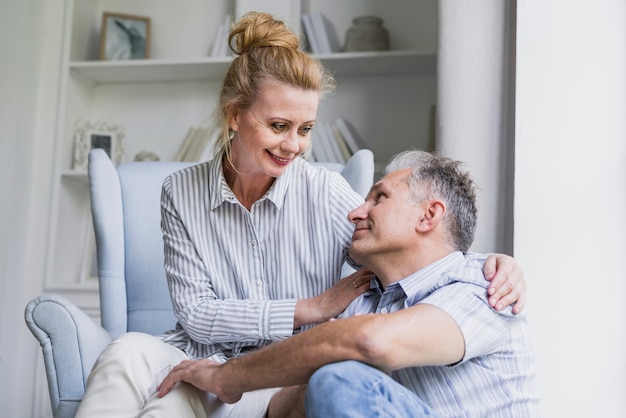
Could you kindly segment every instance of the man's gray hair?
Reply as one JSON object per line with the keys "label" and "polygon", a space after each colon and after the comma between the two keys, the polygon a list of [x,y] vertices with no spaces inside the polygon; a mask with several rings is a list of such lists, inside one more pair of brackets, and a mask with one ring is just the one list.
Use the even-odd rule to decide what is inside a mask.
{"label": "man's gray hair", "polygon": [[419,150],[408,150],[394,156],[385,169],[385,174],[407,168],[413,169],[408,180],[412,198],[416,204],[435,198],[442,200],[446,205],[447,211],[443,219],[453,249],[467,252],[473,241],[476,227],[477,213],[475,188],[474,183],[467,172],[460,170],[461,162]]}

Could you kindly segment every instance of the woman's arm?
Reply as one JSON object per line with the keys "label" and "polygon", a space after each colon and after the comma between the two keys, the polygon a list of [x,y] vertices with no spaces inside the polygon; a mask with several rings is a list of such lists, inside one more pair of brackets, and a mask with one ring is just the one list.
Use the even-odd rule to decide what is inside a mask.
{"label": "woman's arm", "polygon": [[369,289],[371,280],[373,273],[367,269],[362,269],[342,279],[334,286],[325,292],[315,297],[297,300],[294,318],[294,330],[305,325],[324,322],[336,317],[342,313],[354,299]]}
{"label": "woman's arm", "polygon": [[490,286],[488,287],[489,303],[495,309],[499,311],[513,304],[512,311],[516,314],[522,311],[526,302],[526,283],[521,266],[517,262],[514,258],[504,254],[491,254],[485,262],[483,269],[485,279],[491,282]]}
{"label": "woman's arm", "polygon": [[[177,183],[175,190],[168,178],[164,184],[161,200],[164,249],[164,262],[175,314],[181,326],[194,341],[209,345],[216,344],[263,345],[269,340],[283,339],[293,334],[293,315],[297,299],[268,300],[260,297],[255,299],[250,296],[256,289],[256,281],[251,271],[241,263],[229,259],[232,252],[224,252],[224,246],[237,247],[233,237],[226,231],[217,230],[221,225],[212,225],[220,219],[211,220],[190,214],[196,207],[203,207],[203,202],[196,202],[197,197],[192,196]],[[202,232],[192,228],[206,228]],[[231,230],[238,225],[230,225]]]}

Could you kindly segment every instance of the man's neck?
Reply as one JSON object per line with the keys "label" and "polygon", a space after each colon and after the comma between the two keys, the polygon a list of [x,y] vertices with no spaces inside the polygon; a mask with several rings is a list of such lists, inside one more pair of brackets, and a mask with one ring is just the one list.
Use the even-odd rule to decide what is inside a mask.
{"label": "man's neck", "polygon": [[395,257],[381,257],[374,260],[369,260],[367,266],[379,279],[381,283],[385,288],[389,285],[399,281],[427,266],[451,254],[454,251],[445,246],[436,246],[438,247],[424,248],[422,247],[407,254],[400,255]]}

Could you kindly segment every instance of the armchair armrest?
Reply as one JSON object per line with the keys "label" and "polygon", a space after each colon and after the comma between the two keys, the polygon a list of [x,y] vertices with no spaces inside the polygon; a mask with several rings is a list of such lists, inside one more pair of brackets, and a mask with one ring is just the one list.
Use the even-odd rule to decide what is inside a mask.
{"label": "armchair armrest", "polygon": [[71,302],[61,296],[45,294],[30,300],[25,309],[25,321],[30,330],[41,345],[54,417],[73,417],[84,394],[85,383],[93,365],[103,349],[111,340],[111,335]]}

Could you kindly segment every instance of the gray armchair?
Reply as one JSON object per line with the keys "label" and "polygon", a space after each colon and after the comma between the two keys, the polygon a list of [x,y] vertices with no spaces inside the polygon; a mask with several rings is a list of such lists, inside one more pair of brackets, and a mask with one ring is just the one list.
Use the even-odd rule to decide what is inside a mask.
{"label": "gray armchair", "polygon": [[[172,308],[163,267],[163,249],[160,225],[160,195],[162,182],[167,175],[190,164],[170,162],[137,162],[122,164],[116,168],[103,150],[97,149],[89,153],[89,179],[92,213],[96,242],[102,327],[96,323],[70,301],[58,295],[44,294],[29,302],[25,310],[25,321],[42,348],[52,408],[54,417],[73,417],[84,394],[85,383],[98,355],[111,340],[125,332],[138,331],[155,335],[173,328],[176,322]],[[373,181],[374,171],[373,154],[368,150],[360,150],[344,165],[333,163],[318,163],[342,174],[356,191],[365,196]]]}

